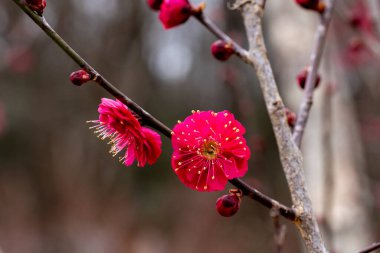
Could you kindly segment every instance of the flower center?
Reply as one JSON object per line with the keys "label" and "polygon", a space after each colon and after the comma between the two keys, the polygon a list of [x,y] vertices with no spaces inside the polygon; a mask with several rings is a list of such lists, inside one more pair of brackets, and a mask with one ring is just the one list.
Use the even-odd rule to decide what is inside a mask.
{"label": "flower center", "polygon": [[205,140],[202,146],[201,151],[202,156],[210,160],[217,158],[218,154],[220,150],[219,147],[219,143],[218,143],[213,140]]}

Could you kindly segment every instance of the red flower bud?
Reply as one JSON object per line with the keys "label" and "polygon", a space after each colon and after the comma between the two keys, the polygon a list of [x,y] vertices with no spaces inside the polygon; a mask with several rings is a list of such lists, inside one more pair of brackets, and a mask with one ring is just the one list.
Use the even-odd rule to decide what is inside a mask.
{"label": "red flower bud", "polygon": [[[303,89],[305,88],[307,76],[309,72],[306,68],[297,75],[297,82],[300,88]],[[315,88],[317,88],[318,87],[321,80],[321,78],[319,74],[318,73],[316,79],[315,84]]]}
{"label": "red flower bud", "polygon": [[165,29],[168,29],[176,26],[186,22],[193,13],[193,8],[190,4],[188,0],[163,0],[162,4],[160,9],[159,18]]}
{"label": "red flower bud", "polygon": [[291,111],[287,108],[286,107],[285,111],[287,119],[288,125],[293,128],[295,126],[296,120],[297,118],[296,113],[295,113]]}
{"label": "red flower bud", "polygon": [[231,194],[221,196],[221,197],[217,199],[216,204],[216,208],[219,214],[225,217],[230,217],[237,213],[240,207],[241,198],[237,195],[239,194],[229,193]]}
{"label": "red flower bud", "polygon": [[157,10],[156,11],[160,10],[161,5],[163,1],[164,0],[147,0],[147,3],[149,7],[153,10]]}
{"label": "red flower bud", "polygon": [[84,70],[79,70],[72,73],[71,73],[70,77],[70,81],[75,85],[79,86],[91,80],[91,77],[89,73]]}
{"label": "red flower bud", "polygon": [[362,26],[363,22],[363,18],[355,13],[354,13],[350,15],[348,19],[349,23],[350,26],[354,28],[358,28],[358,27]]}
{"label": "red flower bud", "polygon": [[212,43],[211,48],[211,52],[213,56],[217,59],[221,61],[225,61],[229,59],[229,58],[234,52],[234,50],[231,44],[226,42],[222,40],[219,40]]}
{"label": "red flower bud", "polygon": [[296,3],[302,7],[309,10],[313,10],[319,12],[319,13],[323,13],[325,9],[325,5],[323,1],[319,0],[295,0]]}
{"label": "red flower bud", "polygon": [[26,3],[28,7],[32,10],[36,12],[40,15],[44,14],[43,13],[43,11],[46,6],[46,0],[25,0]]}

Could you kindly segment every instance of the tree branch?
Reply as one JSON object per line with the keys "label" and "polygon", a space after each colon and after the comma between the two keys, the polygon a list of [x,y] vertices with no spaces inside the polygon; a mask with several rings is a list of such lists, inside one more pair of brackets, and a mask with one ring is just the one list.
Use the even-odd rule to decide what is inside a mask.
{"label": "tree branch", "polygon": [[155,118],[147,112],[141,107],[136,103],[124,94],[107,80],[102,76],[75,51],[54,31],[48,23],[43,16],[38,15],[32,11],[19,0],[12,0],[45,32],[72,60],[73,60],[82,68],[86,70],[91,76],[94,81],[99,85],[105,89],[116,98],[121,101],[140,116],[145,124],[148,124],[152,127],[159,131],[167,137],[171,137],[171,129]]}
{"label": "tree branch", "polygon": [[276,249],[276,253],[282,253],[283,251],[283,245],[285,240],[286,232],[286,226],[281,224],[280,222],[279,215],[279,210],[275,208],[273,208],[270,213],[271,217],[272,218],[275,230],[275,237]]}
{"label": "tree branch", "polygon": [[240,179],[233,179],[229,182],[238,188],[243,192],[243,194],[257,201],[268,208],[271,209],[275,208],[284,217],[289,220],[294,221],[297,219],[296,215],[293,209],[285,206],[286,205],[281,204],[277,201],[267,196],[255,189],[250,186],[246,183]]}
{"label": "tree branch", "polygon": [[295,223],[300,231],[305,243],[308,252],[326,253],[327,252],[319,230],[318,225],[314,216],[311,201],[305,183],[305,178],[303,168],[303,161],[301,153],[298,147],[294,141],[285,116],[285,108],[282,100],[279,94],[272,69],[266,53],[266,49],[263,37],[261,20],[263,15],[263,1],[247,0],[237,0],[234,6],[239,6],[244,20],[250,47],[249,57],[252,62],[257,74],[261,87],[266,105],[273,128],[279,150],[280,158],[288,183],[297,218]]}
{"label": "tree branch", "polygon": [[218,38],[226,42],[231,44],[234,50],[234,53],[245,62],[251,65],[253,65],[252,61],[250,60],[248,51],[243,48],[236,42],[225,33],[207,17],[204,14],[202,10],[201,12],[195,13],[193,15],[203,26]]}
{"label": "tree branch", "polygon": [[297,115],[297,119],[293,134],[293,138],[298,147],[302,146],[301,145],[302,139],[307,122],[310,112],[311,107],[313,102],[313,95],[315,88],[315,84],[317,76],[318,69],[321,62],[324,47],[326,40],[328,28],[331,20],[333,9],[334,0],[326,0],[326,6],[325,10],[321,16],[321,21],[317,28],[316,34],[315,45],[313,49],[311,54],[310,65],[308,69],[308,73],[306,81],[303,100],[301,104]]}
{"label": "tree branch", "polygon": [[[93,80],[112,95],[121,101],[142,118],[143,122],[153,128],[165,135],[166,137],[171,138],[171,129],[147,112],[140,106],[124,94],[103,77],[64,41],[51,27],[45,19],[32,11],[22,3],[22,0],[11,0],[14,2],[49,36],[66,54],[82,68],[86,69],[91,75]],[[251,187],[241,179],[234,179],[229,182],[241,190],[246,195],[260,203],[264,206],[269,208],[278,207],[282,216],[292,221],[296,219],[295,211],[291,208],[287,207],[282,204]]]}
{"label": "tree branch", "polygon": [[380,242],[376,243],[375,243],[365,249],[362,250],[357,253],[369,253],[375,251],[375,250],[380,248]]}

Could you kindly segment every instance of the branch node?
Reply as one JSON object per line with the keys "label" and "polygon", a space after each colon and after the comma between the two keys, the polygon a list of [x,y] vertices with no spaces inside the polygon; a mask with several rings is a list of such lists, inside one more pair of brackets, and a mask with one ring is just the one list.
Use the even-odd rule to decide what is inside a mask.
{"label": "branch node", "polygon": [[233,3],[228,3],[227,6],[230,10],[240,10],[244,5],[249,3],[254,4],[256,4],[256,1],[254,0],[237,0]]}

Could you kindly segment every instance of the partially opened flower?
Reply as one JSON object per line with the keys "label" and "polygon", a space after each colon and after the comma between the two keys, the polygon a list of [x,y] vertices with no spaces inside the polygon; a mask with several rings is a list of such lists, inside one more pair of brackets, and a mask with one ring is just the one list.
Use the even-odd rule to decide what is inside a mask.
{"label": "partially opened flower", "polygon": [[223,190],[229,179],[231,179],[244,176],[248,169],[248,160],[250,157],[250,151],[243,136],[245,129],[234,117],[230,112],[224,111],[216,113],[212,111],[198,111],[186,118],[183,122],[176,125],[173,130],[172,143],[174,151],[172,158],[172,167],[179,178],[186,186],[199,191],[210,191]]}
{"label": "partially opened flower", "polygon": [[168,29],[174,27],[183,23],[187,21],[192,14],[193,12],[193,8],[189,2],[188,0],[163,0],[162,5],[161,3],[160,9],[159,18],[165,29]]}
{"label": "partially opened flower", "polygon": [[89,121],[96,124],[96,125],[90,128],[95,128],[99,138],[104,139],[109,138],[112,145],[110,152],[115,156],[121,151],[125,149],[126,150],[125,155],[119,159],[127,166],[130,166],[137,159],[137,166],[144,167],[146,163],[151,164],[155,163],[161,153],[161,140],[160,135],[150,129],[141,126],[138,120],[130,110],[120,101],[103,98],[98,110],[99,114],[99,120]]}

